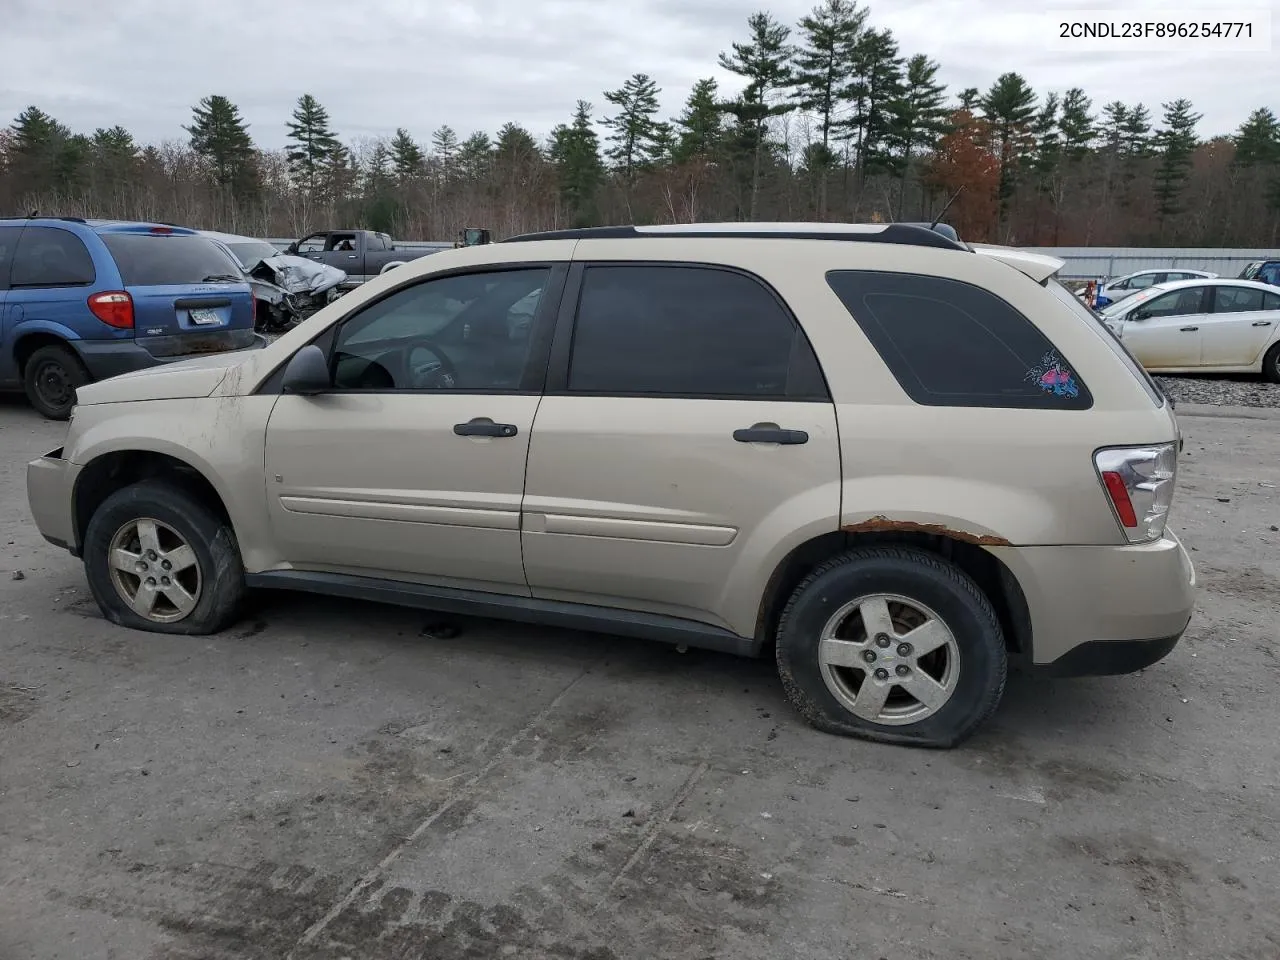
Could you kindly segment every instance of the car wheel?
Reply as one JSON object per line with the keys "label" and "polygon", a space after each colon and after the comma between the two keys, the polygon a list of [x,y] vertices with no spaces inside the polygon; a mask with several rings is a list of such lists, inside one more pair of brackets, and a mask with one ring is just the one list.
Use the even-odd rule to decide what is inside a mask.
{"label": "car wheel", "polygon": [[968,738],[994,710],[1002,694],[1007,670],[1007,657],[1001,625],[991,603],[967,574],[935,554],[911,547],[883,546],[856,549],[821,564],[795,589],[779,622],[776,651],[779,672],[789,699],[811,724],[824,731],[884,742],[940,748],[954,747]]}
{"label": "car wheel", "polygon": [[1280,342],[1276,342],[1265,354],[1262,367],[1262,371],[1264,378],[1273,383],[1280,383]]}
{"label": "car wheel", "polygon": [[215,633],[235,621],[245,595],[244,572],[237,542],[228,523],[197,498],[176,484],[145,480],[122,489],[108,497],[94,513],[87,527],[82,553],[90,589],[106,618],[119,625],[154,632],[195,635]]}
{"label": "car wheel", "polygon": [[91,380],[88,372],[74,352],[68,347],[51,345],[36,349],[27,361],[24,370],[24,383],[26,395],[34,408],[46,418],[54,420],[67,420],[76,401],[76,390]]}

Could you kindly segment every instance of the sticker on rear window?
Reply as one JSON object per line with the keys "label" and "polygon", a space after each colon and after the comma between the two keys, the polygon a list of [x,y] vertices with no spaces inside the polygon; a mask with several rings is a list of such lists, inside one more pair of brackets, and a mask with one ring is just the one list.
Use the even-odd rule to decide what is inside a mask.
{"label": "sticker on rear window", "polygon": [[1043,356],[1039,364],[1029,370],[1026,378],[1035,383],[1046,393],[1057,397],[1074,398],[1078,396],[1079,390],[1074,374],[1056,354],[1051,351]]}

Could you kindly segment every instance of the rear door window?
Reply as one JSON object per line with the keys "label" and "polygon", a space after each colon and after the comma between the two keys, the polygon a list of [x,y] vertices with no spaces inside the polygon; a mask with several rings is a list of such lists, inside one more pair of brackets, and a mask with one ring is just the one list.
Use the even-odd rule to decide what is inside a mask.
{"label": "rear door window", "polygon": [[202,282],[225,282],[229,279],[240,281],[242,277],[239,265],[211,239],[197,236],[157,236],[129,233],[108,233],[100,235],[116,263],[125,286],[154,286],[198,284]]}
{"label": "rear door window", "polygon": [[774,293],[753,276],[709,266],[630,264],[589,266],[584,273],[573,337],[567,383],[569,392],[595,395],[814,400],[826,398],[826,384],[805,335]]}
{"label": "rear door window", "polygon": [[1280,294],[1265,293],[1263,310],[1280,310]]}
{"label": "rear door window", "polygon": [[88,285],[94,283],[96,272],[91,257],[82,240],[69,231],[54,227],[29,226],[20,234],[11,269],[11,284],[14,288],[25,287],[67,287]]}
{"label": "rear door window", "polygon": [[827,273],[827,281],[912,401],[923,405],[1087,410],[1092,404],[1091,394],[1069,363],[1037,327],[1010,304],[986,290],[961,281],[921,275],[864,271],[834,271]]}
{"label": "rear door window", "polygon": [[1264,309],[1264,291],[1255,289],[1240,287],[1220,286],[1215,288],[1214,313],[1233,313],[1258,311]]}

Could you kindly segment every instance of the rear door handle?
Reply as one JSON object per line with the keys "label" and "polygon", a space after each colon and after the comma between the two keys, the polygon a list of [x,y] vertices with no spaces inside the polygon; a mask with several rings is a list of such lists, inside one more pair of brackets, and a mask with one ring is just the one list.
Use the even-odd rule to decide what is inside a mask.
{"label": "rear door handle", "polygon": [[1180,332],[1193,332],[1199,329],[1197,326],[1186,327],[1180,328]]}
{"label": "rear door handle", "polygon": [[1252,325],[1255,327],[1262,327],[1269,326],[1273,323],[1270,321],[1255,321]]}
{"label": "rear door handle", "polygon": [[805,431],[785,429],[776,427],[767,427],[758,425],[750,428],[743,428],[734,431],[733,436],[735,441],[746,443],[773,443],[793,445],[807,443],[809,437]]}
{"label": "rear door handle", "polygon": [[463,436],[502,437],[514,437],[519,432],[514,424],[496,423],[486,418],[477,418],[465,423],[454,424],[453,430],[456,435]]}

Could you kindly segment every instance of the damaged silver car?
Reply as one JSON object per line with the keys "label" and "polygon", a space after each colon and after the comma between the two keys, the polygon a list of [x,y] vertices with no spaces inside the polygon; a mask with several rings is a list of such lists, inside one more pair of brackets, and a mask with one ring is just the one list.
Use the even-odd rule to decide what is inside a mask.
{"label": "damaged silver car", "polygon": [[243,236],[207,231],[202,234],[222,245],[239,264],[252,288],[257,302],[255,328],[262,333],[279,333],[292,327],[342,295],[341,285],[348,277],[344,271],[306,258],[284,254],[267,241]]}

